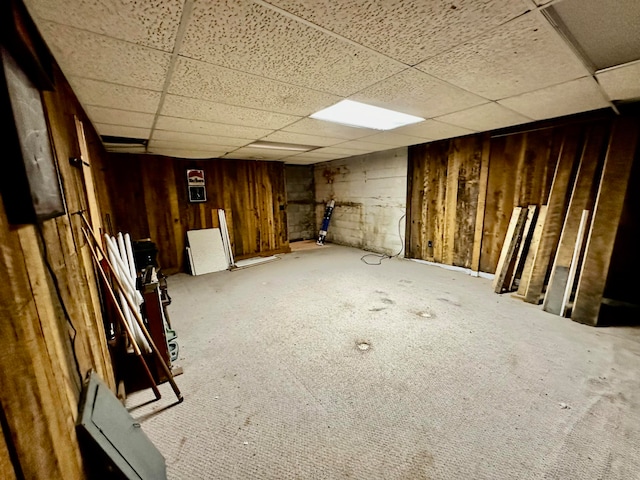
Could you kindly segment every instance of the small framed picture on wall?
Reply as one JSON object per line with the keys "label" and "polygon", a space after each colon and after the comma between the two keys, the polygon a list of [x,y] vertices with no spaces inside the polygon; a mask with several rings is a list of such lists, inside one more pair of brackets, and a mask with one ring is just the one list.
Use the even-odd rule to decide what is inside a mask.
{"label": "small framed picture on wall", "polygon": [[206,202],[206,190],[205,183],[204,170],[198,169],[187,169],[187,173],[188,195],[190,202]]}

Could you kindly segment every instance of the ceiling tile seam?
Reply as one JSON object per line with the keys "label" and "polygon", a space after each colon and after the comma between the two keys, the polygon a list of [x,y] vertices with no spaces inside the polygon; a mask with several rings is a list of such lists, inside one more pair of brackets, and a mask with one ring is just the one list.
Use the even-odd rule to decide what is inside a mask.
{"label": "ceiling tile seam", "polygon": [[161,93],[161,90],[156,90],[148,88],[143,88],[121,83],[119,83],[102,79],[80,75],[75,74],[68,77],[75,78],[84,80],[88,80],[95,81],[111,85],[128,88],[138,90],[144,91],[148,92]]}
{"label": "ceiling tile seam", "polygon": [[428,56],[422,59],[414,65],[408,65],[411,67],[415,67],[427,61],[443,55],[472,41],[488,35],[496,30],[501,28],[531,13],[533,10],[528,10],[499,24],[475,36],[471,36],[460,42],[433,55]]}
{"label": "ceiling tile seam", "polygon": [[588,76],[591,76],[596,82],[601,93],[607,101],[611,109],[618,115],[620,114],[619,110],[606,93],[604,89],[597,80],[596,75],[596,70],[591,66],[586,58],[584,58],[582,54],[559,29],[558,27],[553,24],[551,17],[545,14],[543,11],[555,2],[551,2],[535,10],[535,14],[537,14],[538,18],[541,18],[545,28],[559,39],[566,50],[574,56],[583,66]]}
{"label": "ceiling tile seam", "polygon": [[587,78],[593,78],[593,76],[586,73],[585,75],[567,80],[562,81],[549,85],[513,95],[507,96],[508,97],[503,97],[493,100],[493,102],[499,102],[505,100],[522,96],[538,92],[549,89],[568,83]]}
{"label": "ceiling tile seam", "polygon": [[141,48],[152,50],[157,52],[169,54],[173,53],[170,51],[134,42],[128,40],[102,33],[100,33],[90,30],[47,19],[42,17],[39,17],[42,21],[61,26],[74,30],[81,32],[88,33],[96,36],[101,37],[131,45]]}
{"label": "ceiling tile seam", "polygon": [[189,60],[199,62],[234,72],[238,72],[246,75],[279,83],[284,85],[307,89],[313,92],[334,95],[343,98],[347,98],[344,95],[326,90],[318,89],[295,83],[285,81],[275,78],[263,75],[259,75],[246,70],[231,67],[187,56],[181,53],[179,57]]}
{"label": "ceiling tile seam", "polygon": [[185,35],[186,29],[192,13],[194,0],[185,0],[182,11],[179,25],[177,30],[170,62],[166,74],[165,80],[158,105],[151,128],[149,136],[149,140],[151,140],[166,97],[177,62],[179,50]]}
{"label": "ceiling tile seam", "polygon": [[[170,132],[191,135],[196,135],[204,137],[212,137],[233,138],[245,140],[256,141],[254,136],[250,138],[234,135],[223,134],[217,133],[206,133],[190,132],[178,130],[172,130],[164,128],[156,128],[155,132],[156,131],[161,132]],[[163,115],[162,117],[169,118],[178,118],[176,117],[168,117]],[[274,130],[267,135],[270,135],[276,131]],[[221,124],[216,122],[207,122],[210,123],[214,123]],[[228,125],[231,126],[239,126],[237,125]]]}
{"label": "ceiling tile seam", "polygon": [[111,110],[116,110],[120,112],[129,113],[139,114],[154,115],[154,112],[135,110],[128,110],[120,108],[113,107],[102,105],[90,103],[82,103],[83,107],[85,110],[90,107]]}
{"label": "ceiling tile seam", "polygon": [[[365,87],[360,90],[344,98],[349,99],[354,96],[362,93],[366,90],[388,80],[393,77],[409,70],[413,70],[419,73],[427,76],[447,86],[456,90],[470,94],[482,99],[486,100],[487,103],[493,100],[491,99],[451,83],[423,70],[411,66],[403,70],[370,85]],[[435,118],[433,117],[428,117],[424,119]]]}
{"label": "ceiling tile seam", "polygon": [[594,71],[594,75],[598,75],[622,68],[627,67],[631,67],[635,65],[640,65],[640,59],[636,60],[621,64],[608,67],[598,70]]}
{"label": "ceiling tile seam", "polygon": [[263,0],[252,0],[254,4],[256,4],[268,9],[276,12],[290,19],[319,31],[336,39],[365,50],[378,56],[392,61],[398,65],[405,67],[409,65],[397,59],[376,50],[370,47],[368,47],[337,33],[323,27],[296,15],[286,10],[271,4]]}
{"label": "ceiling tile seam", "polygon": [[[246,105],[242,105],[235,103],[228,103],[221,101],[213,101],[200,98],[183,95],[167,92],[167,94],[177,97],[184,98],[192,100],[196,100],[212,104],[216,104],[229,106],[241,108],[249,110],[270,113],[274,113],[280,115],[284,115],[294,117],[299,117],[296,121],[309,116],[309,115],[294,114],[280,111],[264,109],[264,108],[247,107]],[[253,127],[256,128],[265,128],[263,127]],[[184,118],[182,117],[173,117],[176,118]],[[216,123],[221,123],[219,122],[213,122]]]}

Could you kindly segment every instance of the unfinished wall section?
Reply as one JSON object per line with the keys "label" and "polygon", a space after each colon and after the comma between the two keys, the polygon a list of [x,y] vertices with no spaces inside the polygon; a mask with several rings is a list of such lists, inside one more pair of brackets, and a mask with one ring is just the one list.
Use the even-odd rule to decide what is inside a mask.
{"label": "unfinished wall section", "polygon": [[[48,90],[33,84],[25,87],[40,92],[55,162],[67,211],[57,217],[28,224],[11,224],[7,215],[11,202],[19,201],[4,191],[0,201],[0,273],[3,283],[0,293],[0,317],[2,325],[2,345],[0,355],[0,477],[10,479],[85,479],[84,466],[75,429],[83,378],[92,369],[115,391],[115,382],[103,324],[102,313],[91,255],[80,229],[82,222],[78,212],[88,210],[87,171],[70,164],[69,157],[80,157],[81,153],[75,118],[85,123],[87,136],[93,139],[97,137],[59,68],[52,62]],[[12,3],[7,2],[2,6],[0,18],[16,20],[20,29],[14,40],[31,46],[39,40],[34,29],[28,29],[29,19]],[[93,164],[105,150],[93,150],[82,159]],[[51,58],[36,49],[30,48],[36,62],[48,62]],[[21,158],[5,152],[2,162],[22,162]],[[15,56],[22,70],[28,58]]]}
{"label": "unfinished wall section", "polygon": [[285,177],[287,200],[287,215],[288,235],[289,241],[305,240],[313,238],[317,236],[316,224],[314,174],[314,170],[313,166],[294,165],[285,165]]}
{"label": "unfinished wall section", "polygon": [[[150,238],[159,249],[158,260],[163,271],[168,274],[186,270],[185,252],[186,232],[190,230],[219,227],[217,209],[224,209],[234,255],[238,259],[259,255],[268,255],[289,251],[287,232],[286,195],[283,163],[275,162],[213,159],[209,160],[179,159],[156,155],[110,154],[100,173],[100,180],[97,184],[101,197],[106,197],[105,222],[108,230],[127,232],[135,239]],[[207,201],[193,203],[188,200],[186,169],[204,169]]]}
{"label": "unfinished wall section", "polygon": [[326,203],[333,199],[336,203],[328,230],[327,241],[344,245],[352,246],[375,252],[393,255],[403,252],[404,242],[403,238],[405,229],[404,218],[406,207],[407,147],[337,160],[316,165],[315,170],[317,231],[321,224]]}

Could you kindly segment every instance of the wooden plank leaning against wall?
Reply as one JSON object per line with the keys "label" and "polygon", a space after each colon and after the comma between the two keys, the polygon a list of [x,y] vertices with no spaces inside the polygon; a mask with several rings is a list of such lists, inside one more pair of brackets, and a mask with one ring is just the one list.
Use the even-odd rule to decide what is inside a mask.
{"label": "wooden plank leaning against wall", "polygon": [[[532,241],[520,281],[520,289],[526,301],[537,303],[545,297],[545,310],[556,312],[567,291],[564,270],[569,271],[583,210],[601,211],[597,222],[591,224],[572,319],[596,325],[605,289],[614,282],[608,281],[609,267],[616,243],[629,247],[630,241],[626,237],[618,239],[618,223],[625,211],[630,212],[626,195],[633,164],[637,161],[638,125],[637,113],[629,112],[617,119],[602,111],[577,118],[563,119],[556,125],[548,121],[538,129],[531,125],[529,132],[494,135],[488,145],[483,144],[479,188],[471,190],[471,195],[477,195],[475,218],[476,232],[473,239],[466,228],[453,228],[451,223],[461,221],[451,211],[461,206],[449,191],[456,188],[459,177],[457,160],[451,156],[452,143],[478,142],[479,135],[412,147],[409,151],[407,256],[460,266],[468,266],[451,256],[446,246],[459,243],[461,239],[473,248],[472,269],[493,273],[502,250],[507,224],[514,208],[534,205],[540,208],[535,231],[537,241]],[[446,247],[441,251],[425,249],[431,239],[434,245],[439,241]],[[488,180],[484,191],[483,171],[488,167]],[[617,270],[624,270],[620,264],[618,252]],[[636,226],[625,231],[637,231]]]}
{"label": "wooden plank leaning against wall", "polygon": [[[100,180],[96,182],[100,199],[105,198],[108,206],[105,210],[115,231],[129,232],[133,239],[151,238],[159,250],[158,260],[165,274],[187,270],[184,256],[187,230],[218,227],[217,209],[225,209],[234,255],[237,259],[289,251],[285,208],[286,196],[284,177],[283,163],[217,159],[207,160],[186,160],[153,155],[110,154],[108,160],[102,164],[99,174]],[[204,169],[207,194],[207,201],[202,203],[190,203],[187,196],[186,168]]]}
{"label": "wooden plank leaning against wall", "polygon": [[[81,385],[74,358],[74,349],[81,376],[92,368],[114,389],[113,373],[102,322],[101,308],[91,290],[96,284],[92,266],[85,253],[86,246],[79,232],[79,219],[71,213],[87,207],[81,171],[69,164],[69,158],[80,156],[73,115],[85,116],[60,71],[54,67],[55,90],[43,93],[43,101],[67,207],[66,215],[42,222],[40,228],[33,225],[10,225],[6,217],[4,203],[0,203],[0,237],[3,247],[0,253],[0,275],[5,279],[0,294],[0,316],[3,320],[3,346],[0,350],[0,374],[2,418],[2,428],[7,448],[0,451],[14,452],[9,460],[17,477],[39,479],[62,478],[84,478],[84,471],[75,429]],[[75,330],[75,350],[71,342],[72,330],[69,319]],[[10,478],[11,473],[2,472]]]}

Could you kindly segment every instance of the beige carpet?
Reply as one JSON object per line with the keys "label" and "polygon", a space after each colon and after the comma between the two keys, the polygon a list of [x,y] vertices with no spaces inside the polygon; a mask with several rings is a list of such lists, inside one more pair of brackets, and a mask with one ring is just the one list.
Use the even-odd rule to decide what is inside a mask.
{"label": "beige carpet", "polygon": [[128,398],[127,407],[166,458],[170,479],[640,479],[640,329],[626,328],[594,329],[542,312],[540,308],[492,291],[490,281],[405,260],[384,260],[380,266],[368,266],[360,261],[361,250],[335,246],[281,255],[281,260],[235,272],[220,272],[202,276],[177,275],[169,278],[171,320],[179,338],[183,375],[175,377],[186,399],[181,405],[169,406],[176,400],[167,384],[162,385],[163,399],[145,405],[153,396],[150,390],[137,393]]}

